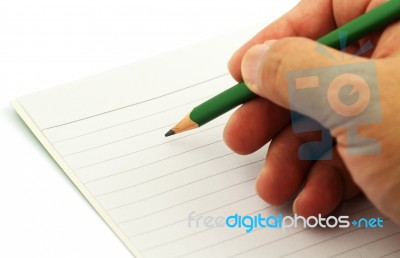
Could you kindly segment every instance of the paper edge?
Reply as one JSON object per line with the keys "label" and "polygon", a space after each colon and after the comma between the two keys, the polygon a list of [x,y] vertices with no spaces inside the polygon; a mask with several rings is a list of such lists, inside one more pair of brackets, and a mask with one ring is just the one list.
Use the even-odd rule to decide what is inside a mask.
{"label": "paper edge", "polygon": [[144,258],[139,251],[122,231],[115,222],[107,213],[101,206],[73,171],[67,164],[51,143],[47,139],[41,131],[34,122],[28,113],[23,107],[17,99],[14,99],[10,104],[40,142],[46,150],[56,162],[72,182],[78,189],[85,199],[87,200],[108,226],[127,248],[136,258]]}

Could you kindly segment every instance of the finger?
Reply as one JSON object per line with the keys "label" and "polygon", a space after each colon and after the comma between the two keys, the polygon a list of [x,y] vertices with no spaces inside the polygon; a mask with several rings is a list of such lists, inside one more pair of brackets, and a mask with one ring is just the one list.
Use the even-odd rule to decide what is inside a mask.
{"label": "finger", "polygon": [[[367,55],[373,58],[384,58],[391,55],[399,49],[400,41],[400,22],[396,22],[388,26],[385,30],[372,33],[360,41],[360,48],[369,41],[371,42],[373,47],[374,47],[372,55]],[[372,0],[367,7],[366,12],[368,12],[386,2],[388,0]]]}
{"label": "finger", "polygon": [[261,44],[267,40],[298,36],[314,39],[319,38],[336,28],[361,15],[365,12],[370,0],[339,1],[335,0],[303,0],[294,8],[282,17],[265,28],[235,52],[228,64],[229,71],[237,81],[242,81],[241,66],[242,59],[247,50],[254,45]]}
{"label": "finger", "polygon": [[[347,121],[330,121],[333,111],[327,103],[327,98],[336,100],[337,93],[331,92],[332,98],[327,95],[327,88],[329,84],[320,83],[320,78],[324,79],[325,77],[331,80],[337,75],[337,64],[336,60],[351,60],[346,63],[351,64],[366,60],[364,58],[352,56],[333,49],[328,49],[333,58],[329,58],[316,50],[317,42],[303,38],[286,38],[269,45],[265,44],[255,46],[248,51],[244,57],[242,64],[242,71],[245,83],[256,94],[270,100],[276,104],[285,108],[293,110],[310,117],[320,123],[326,128],[331,128],[337,123]],[[307,73],[301,74],[296,76],[307,79],[305,85],[298,83],[297,77],[292,80],[292,92],[298,92],[311,93],[302,99],[297,99],[290,103],[289,89],[287,77],[289,73],[295,71],[306,71]],[[314,68],[329,67],[321,71],[313,72],[311,76],[306,74]],[[369,70],[363,71],[357,71],[358,78],[365,75],[361,72],[368,73],[364,76],[369,76]],[[353,85],[354,76],[350,77],[346,84]],[[307,81],[309,77],[312,81]]]}
{"label": "finger", "polygon": [[235,152],[241,154],[248,154],[253,152],[260,148],[272,139],[272,137],[286,125],[289,123],[289,112],[267,100],[261,98],[257,98],[244,104],[232,114],[224,130],[224,139],[227,145]]}
{"label": "finger", "polygon": [[[400,143],[400,138],[395,136],[398,134],[398,126],[400,122],[397,115],[400,111],[395,105],[391,105],[391,108],[394,109],[392,114],[384,113],[382,122],[373,127],[367,126],[359,126],[360,135],[370,135],[372,129],[373,139],[377,140],[380,146],[380,152],[376,155],[350,155],[351,147],[344,145],[337,145],[338,153],[343,157],[347,167],[352,171],[352,177],[356,183],[371,202],[384,214],[400,225],[400,169],[398,150]],[[348,142],[348,135],[344,135],[343,140]]]}
{"label": "finger", "polygon": [[[333,0],[332,3],[332,10],[336,25],[336,27],[340,27],[344,25],[350,21],[370,10],[371,8],[376,7],[387,0],[355,0],[351,1]],[[376,3],[372,6],[371,2],[376,2],[381,1],[381,3]]]}
{"label": "finger", "polygon": [[[368,57],[374,57],[376,58],[377,51],[375,51],[381,36],[382,31],[375,31],[360,40],[358,46],[360,50],[363,46],[365,46],[369,42],[372,44],[373,48],[365,53],[364,52],[363,56]],[[386,0],[372,0],[368,5],[365,12],[368,12],[382,4],[388,1]]]}
{"label": "finger", "polygon": [[[347,129],[336,129],[332,130],[332,134],[336,137],[338,151],[352,174],[352,178],[371,202],[384,214],[398,223],[400,223],[400,202],[398,201],[400,197],[400,167],[398,151],[400,144],[400,137],[396,137],[399,131],[400,119],[398,115],[400,112],[400,108],[396,96],[400,94],[399,87],[393,87],[400,84],[400,76],[398,72],[398,65],[400,61],[400,55],[396,55],[375,61],[379,83],[379,90],[380,98],[377,100],[371,100],[371,104],[380,103],[382,112],[372,113],[369,116],[371,122],[367,124],[358,122]],[[349,133],[352,128],[357,128],[356,134]]]}
{"label": "finger", "polygon": [[295,200],[293,204],[293,209],[294,213],[305,217],[321,215],[325,216],[329,214],[340,204],[342,200],[348,199],[354,197],[361,192],[351,179],[346,167],[337,152],[335,147],[332,154],[332,159],[324,160],[320,160],[315,163],[311,169],[306,180],[304,187]]}
{"label": "finger", "polygon": [[[289,200],[298,190],[301,185],[314,161],[312,160],[299,160],[299,148],[303,143],[308,142],[321,141],[321,132],[311,132],[299,134],[294,133],[293,130],[292,125],[288,126],[279,134],[273,139],[269,147],[266,160],[257,180],[256,187],[258,195],[267,202],[275,205],[279,205]],[[302,155],[311,157],[314,156],[319,156],[313,149],[308,149]],[[297,127],[304,123],[309,122],[306,120],[302,120],[294,122],[293,126]],[[327,149],[321,149],[322,154]]]}
{"label": "finger", "polygon": [[400,21],[395,23],[394,23],[387,27],[380,35],[376,35],[376,37],[379,36],[379,39],[376,39],[376,47],[374,52],[372,56],[374,58],[384,58],[392,56],[397,53],[399,52],[400,48],[399,49],[400,43]]}
{"label": "finger", "polygon": [[[241,68],[242,57],[250,47],[257,44],[261,44],[267,40],[273,39],[277,39],[290,36],[301,36],[315,38],[321,36],[334,28],[335,24],[332,14],[332,0],[327,1],[321,0],[317,1],[313,0],[306,0],[299,3],[299,4],[286,14],[268,26],[251,39],[235,52],[228,63],[228,69],[235,80],[242,81]],[[305,17],[309,17],[306,20]]]}

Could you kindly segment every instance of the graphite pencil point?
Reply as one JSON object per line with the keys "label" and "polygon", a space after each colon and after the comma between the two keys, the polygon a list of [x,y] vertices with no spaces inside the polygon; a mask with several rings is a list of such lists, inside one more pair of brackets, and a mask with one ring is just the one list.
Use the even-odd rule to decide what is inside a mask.
{"label": "graphite pencil point", "polygon": [[167,137],[175,134],[175,131],[171,129],[171,130],[168,131],[165,135],[165,137]]}

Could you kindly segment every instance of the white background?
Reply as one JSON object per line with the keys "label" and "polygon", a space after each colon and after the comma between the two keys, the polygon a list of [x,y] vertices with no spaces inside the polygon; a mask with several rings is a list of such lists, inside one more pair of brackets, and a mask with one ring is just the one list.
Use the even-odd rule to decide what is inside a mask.
{"label": "white background", "polygon": [[265,16],[266,10],[276,10],[276,17],[290,9],[298,0],[277,1],[273,0],[152,0],[141,1],[130,0],[71,0],[67,1],[53,0],[0,0],[0,257],[132,257],[130,253],[91,207],[23,124],[8,103],[16,97],[133,62],[201,40],[272,19]]}

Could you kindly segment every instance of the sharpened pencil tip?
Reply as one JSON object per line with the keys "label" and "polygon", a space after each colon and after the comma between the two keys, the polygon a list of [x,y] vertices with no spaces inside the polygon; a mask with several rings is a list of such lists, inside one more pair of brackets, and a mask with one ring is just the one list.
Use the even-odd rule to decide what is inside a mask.
{"label": "sharpened pencil tip", "polygon": [[167,137],[175,134],[175,131],[171,129],[171,130],[168,131],[165,135],[165,137]]}

